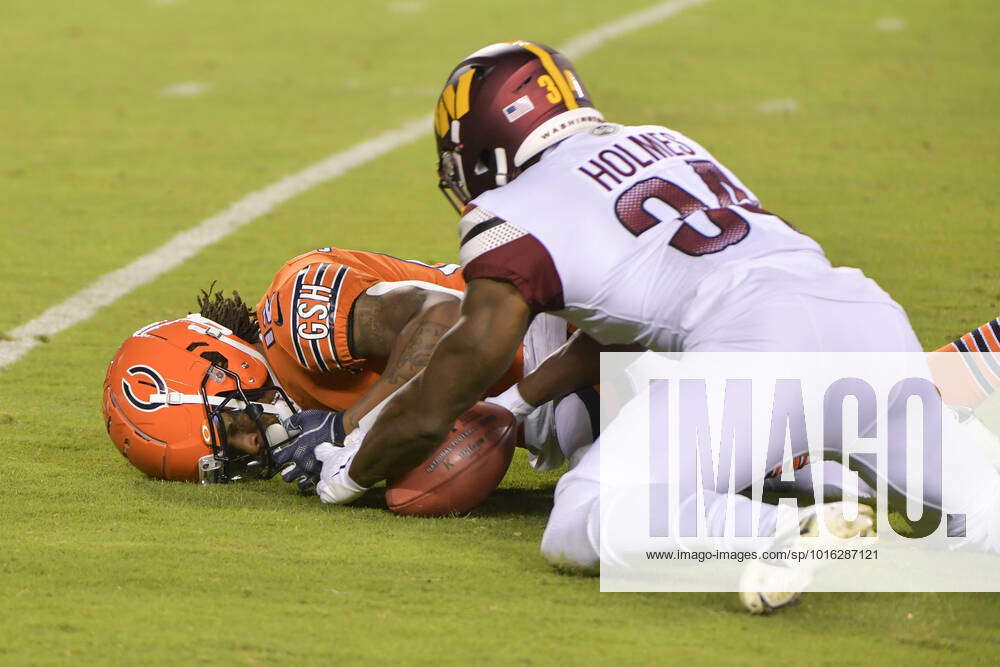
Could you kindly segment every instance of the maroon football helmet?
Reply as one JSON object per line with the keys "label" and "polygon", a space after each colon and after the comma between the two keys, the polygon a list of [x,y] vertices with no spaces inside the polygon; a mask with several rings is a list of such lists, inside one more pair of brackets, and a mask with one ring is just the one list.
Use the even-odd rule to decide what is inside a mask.
{"label": "maroon football helmet", "polygon": [[587,92],[568,59],[549,47],[533,42],[516,41],[490,45],[463,59],[451,73],[437,104],[434,123],[439,157],[439,187],[457,210],[484,191],[506,184],[518,176],[529,161],[548,147],[577,132],[603,123],[603,117],[592,105]]}

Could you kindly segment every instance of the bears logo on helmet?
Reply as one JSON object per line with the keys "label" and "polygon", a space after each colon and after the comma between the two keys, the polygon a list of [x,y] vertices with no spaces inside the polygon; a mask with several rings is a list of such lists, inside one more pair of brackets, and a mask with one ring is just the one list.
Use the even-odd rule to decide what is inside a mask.
{"label": "bears logo on helmet", "polygon": [[557,51],[539,43],[516,41],[490,45],[463,59],[453,70],[439,99],[434,118],[437,142],[439,187],[457,211],[484,191],[504,185],[518,176],[528,163],[546,148],[574,133],[601,124],[604,118],[594,107],[571,62]]}
{"label": "bears logo on helmet", "polygon": [[[271,451],[288,439],[286,434],[265,422],[278,422],[296,412],[294,404],[274,382],[264,356],[248,344],[232,335],[231,331],[197,314],[181,319],[154,323],[136,332],[123,343],[110,362],[104,382],[102,409],[109,436],[122,454],[147,475],[161,479],[212,482],[227,482],[249,477],[269,478],[275,473]],[[226,416],[241,415],[248,417],[260,433],[260,450],[253,454],[228,447]]]}
{"label": "bears logo on helmet", "polygon": [[[130,377],[145,376],[149,381],[138,379],[137,384],[151,387],[160,393],[166,393],[166,384],[162,377],[153,369],[144,365],[134,365],[126,370],[125,375]],[[137,394],[143,393],[148,394],[155,393],[138,389],[134,391],[130,380],[123,377],[121,381],[121,390],[126,399],[139,410],[150,412],[166,407],[164,403],[152,402],[140,399]]]}

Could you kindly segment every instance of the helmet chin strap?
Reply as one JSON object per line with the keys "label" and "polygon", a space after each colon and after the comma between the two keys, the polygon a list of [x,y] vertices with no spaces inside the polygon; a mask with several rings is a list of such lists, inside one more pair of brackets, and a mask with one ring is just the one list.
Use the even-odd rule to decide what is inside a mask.
{"label": "helmet chin strap", "polygon": [[497,187],[498,186],[506,185],[509,181],[508,174],[509,176],[507,153],[505,149],[501,147],[497,147],[494,152],[495,156],[496,169],[495,170],[496,174],[495,179]]}
{"label": "helmet chin strap", "polygon": [[[147,400],[151,403],[162,405],[204,404],[204,400],[200,394],[183,394],[179,392],[152,393]],[[255,403],[263,413],[273,415],[284,421],[297,411],[283,400],[277,403]],[[231,407],[236,410],[246,410],[250,405],[240,399],[217,396],[207,396],[208,403],[214,407],[226,403],[227,407]]]}

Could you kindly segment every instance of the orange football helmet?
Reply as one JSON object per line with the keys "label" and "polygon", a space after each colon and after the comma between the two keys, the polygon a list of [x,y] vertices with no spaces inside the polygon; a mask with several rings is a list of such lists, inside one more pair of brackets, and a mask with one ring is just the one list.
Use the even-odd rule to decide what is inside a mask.
{"label": "orange football helmet", "polygon": [[[276,473],[271,451],[289,440],[279,423],[298,409],[276,383],[264,357],[230,330],[196,313],[180,319],[153,323],[137,331],[123,343],[110,362],[104,382],[102,408],[106,429],[117,448],[133,465],[152,477],[170,480],[200,481],[204,483],[237,481],[248,477],[269,478]],[[222,416],[226,413],[244,413],[253,420],[261,434],[262,449],[254,455],[227,448],[227,432]],[[279,424],[265,427],[261,415],[274,414]]]}

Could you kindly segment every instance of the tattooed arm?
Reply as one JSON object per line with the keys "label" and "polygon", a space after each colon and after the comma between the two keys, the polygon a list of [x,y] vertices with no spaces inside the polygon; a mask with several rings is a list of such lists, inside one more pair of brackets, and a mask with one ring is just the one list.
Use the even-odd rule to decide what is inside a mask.
{"label": "tattooed arm", "polygon": [[462,302],[456,297],[450,294],[414,287],[402,287],[377,296],[362,294],[355,303],[352,316],[349,342],[353,357],[386,360],[386,366],[380,378],[344,414],[344,427],[348,433],[357,426],[357,421],[387,396],[405,383],[426,365],[437,342],[458,319]]}
{"label": "tattooed arm", "polygon": [[473,405],[491,383],[496,381],[511,364],[531,319],[530,307],[516,287],[509,283],[487,279],[473,279],[468,285],[459,320],[441,339],[427,365],[399,390],[387,404],[368,433],[350,465],[348,476],[355,484],[366,487],[416,465],[441,442],[458,415]]}

